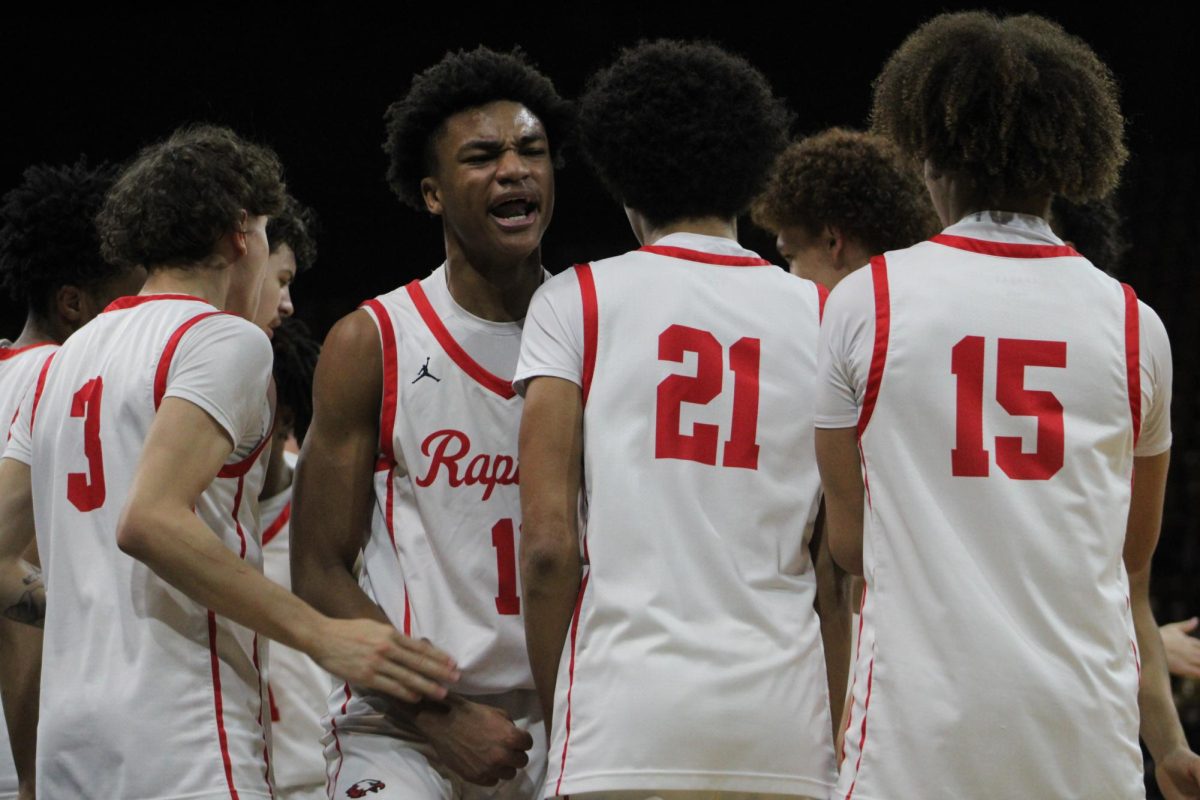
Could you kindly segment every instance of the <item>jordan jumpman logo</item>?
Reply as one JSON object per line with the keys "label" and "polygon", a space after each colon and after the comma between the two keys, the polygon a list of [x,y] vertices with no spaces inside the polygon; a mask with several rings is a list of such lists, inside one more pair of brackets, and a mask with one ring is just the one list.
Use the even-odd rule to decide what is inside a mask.
{"label": "jordan jumpman logo", "polygon": [[439,383],[440,379],[431,373],[428,368],[430,357],[427,357],[424,365],[420,369],[415,379],[411,383],[415,384],[419,380],[426,377],[430,378]]}

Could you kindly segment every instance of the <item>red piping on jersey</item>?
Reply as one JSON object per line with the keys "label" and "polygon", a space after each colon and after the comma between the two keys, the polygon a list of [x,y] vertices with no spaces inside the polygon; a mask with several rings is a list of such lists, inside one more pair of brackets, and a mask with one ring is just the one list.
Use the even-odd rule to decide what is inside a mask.
{"label": "red piping on jersey", "polygon": [[1125,349],[1128,390],[1135,448],[1140,437],[1142,420],[1141,405],[1140,348],[1140,325],[1138,301],[1134,291],[1128,284],[1122,284],[1125,300]]}
{"label": "red piping on jersey", "polygon": [[34,394],[31,407],[30,418],[30,433],[32,434],[33,427],[37,411],[44,388],[49,368],[56,352],[47,357],[40,371],[36,382]]}
{"label": "red piping on jersey", "polygon": [[864,396],[863,406],[857,426],[858,436],[861,438],[870,420],[877,400],[884,369],[889,341],[890,323],[890,299],[886,260],[883,255],[872,257],[870,265],[875,301],[875,339]]}
{"label": "red piping on jersey", "polygon": [[486,369],[467,354],[452,336],[436,313],[424,292],[419,281],[414,280],[407,285],[406,289],[420,316],[448,356],[469,376],[486,388],[505,399],[512,399],[516,394],[510,381],[497,376]]}
{"label": "red piping on jersey", "polygon": [[383,376],[383,393],[381,401],[380,424],[380,451],[390,463],[396,463],[392,439],[397,410],[398,380],[398,362],[396,338],[390,316],[382,304],[377,300],[372,299],[364,302],[361,306],[368,309],[374,317],[381,336]]}
{"label": "red piping on jersey", "polygon": [[285,524],[289,521],[291,512],[291,502],[289,500],[274,520],[263,533],[262,538],[262,545],[265,547],[282,529]]}
{"label": "red piping on jersey", "polygon": [[[394,554],[399,562],[399,556],[395,538],[394,511],[394,475],[395,463],[389,467],[387,481],[385,523]],[[406,636],[411,634],[411,613],[408,589],[405,582],[404,587],[404,607],[402,625],[402,631]]]}
{"label": "red piping on jersey", "polygon": [[[860,596],[859,623],[858,636],[856,640],[854,663],[857,665],[861,649],[863,622],[863,615],[867,594],[867,587],[864,581],[862,594]],[[845,751],[847,739],[852,723],[852,714],[847,714],[846,726],[843,732],[843,739],[838,760],[839,768],[845,757]],[[853,677],[849,698],[853,698],[857,680],[857,668]]]}
{"label": "red piping on jersey", "polygon": [[182,294],[165,293],[161,294],[142,295],[121,297],[112,301],[101,313],[131,308],[152,301],[167,300],[199,302],[212,306],[210,302],[197,296]]}
{"label": "red piping on jersey", "polygon": [[242,478],[256,462],[271,438],[270,429],[274,427],[274,417],[266,434],[251,453],[242,460],[232,464],[225,464],[218,473],[218,477],[225,478]]}
{"label": "red piping on jersey", "polygon": [[569,679],[567,697],[567,705],[565,719],[565,735],[560,764],[560,772],[555,791],[555,795],[561,795],[561,785],[565,772],[565,765],[570,740],[572,711],[572,699],[576,654],[576,644],[581,608],[590,573],[584,575],[579,590],[573,616],[570,635],[570,641],[571,651],[569,665]]}
{"label": "red piping on jersey", "polygon": [[946,234],[938,234],[929,241],[946,246],[986,255],[1021,259],[1067,257],[1079,257],[1080,255],[1073,247],[1062,245],[1000,242]]}
{"label": "red piping on jersey", "polygon": [[211,670],[214,693],[214,702],[219,741],[227,784],[231,800],[238,800],[239,796],[235,787],[232,772],[232,767],[223,715],[223,704],[220,675],[220,664],[217,648],[217,636],[216,617],[215,612],[208,610],[208,628]]}
{"label": "red piping on jersey", "polygon": [[[857,777],[860,772],[861,764],[867,733],[867,720],[873,685],[873,675],[874,657],[873,655],[868,668],[867,688],[861,725],[860,739],[855,767],[855,776],[847,793],[845,800],[850,800],[857,782]],[[864,583],[864,590],[862,606],[860,610],[860,637],[862,620],[865,615],[865,607],[867,592],[867,588]]]}
{"label": "red piping on jersey", "polygon": [[42,342],[20,347],[10,347],[8,346],[0,347],[0,361],[4,361],[36,348],[51,346],[59,346],[54,342]]}
{"label": "red piping on jersey", "polygon": [[827,299],[829,295],[829,289],[822,284],[818,283],[815,283],[818,295],[818,308],[819,322],[823,322],[823,316]]}
{"label": "red piping on jersey", "polygon": [[737,256],[718,254],[671,246],[648,245],[639,248],[639,251],[679,259],[708,264],[723,266],[772,266],[771,262],[756,256]]}
{"label": "red piping on jersey", "polygon": [[233,520],[235,524],[235,528],[240,540],[240,547],[239,558],[244,560],[246,556],[247,546],[247,541],[241,524],[238,515],[244,491],[244,479],[240,476],[237,480],[237,487],[234,499],[232,513]]}
{"label": "red piping on jersey", "polygon": [[[332,777],[332,786],[327,781],[327,794],[332,797],[336,789],[337,782],[339,779],[344,757],[340,745],[340,740],[337,734],[336,722],[331,715],[330,721],[331,731],[334,738],[335,747],[338,757],[338,761],[337,766]],[[344,683],[344,687],[345,699],[340,710],[340,714],[344,717],[351,697],[351,691],[348,683]]]}
{"label": "red piping on jersey", "polygon": [[[262,675],[258,653],[258,636],[256,632],[253,637],[252,663],[256,671],[259,687],[259,697],[260,703],[257,720],[262,735],[263,747],[263,756],[265,768],[264,779],[268,789],[268,795],[273,798],[273,787],[270,780],[271,771],[269,746],[267,741],[265,729],[262,724],[263,714],[262,687]],[[270,689],[268,685],[268,695],[270,695]]]}
{"label": "red piping on jersey", "polygon": [[[184,334],[202,320],[223,313],[218,311],[210,311],[201,313],[187,320],[174,330],[169,338],[158,363],[155,374],[153,389],[154,409],[158,410],[165,394],[171,364],[175,353]],[[160,298],[166,296],[140,296],[142,297],[122,298],[109,306],[110,310],[122,300],[141,301]]]}
{"label": "red piping on jersey", "polygon": [[575,268],[581,295],[583,326],[583,354],[582,399],[585,406],[589,395],[595,368],[598,340],[598,303],[593,274],[589,264],[579,264]]}

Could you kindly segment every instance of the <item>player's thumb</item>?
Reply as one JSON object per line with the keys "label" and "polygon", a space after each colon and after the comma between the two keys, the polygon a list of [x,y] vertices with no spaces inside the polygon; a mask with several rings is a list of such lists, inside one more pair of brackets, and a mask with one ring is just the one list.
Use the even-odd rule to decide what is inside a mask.
{"label": "player's thumb", "polygon": [[1182,621],[1179,628],[1185,633],[1190,633],[1195,630],[1200,623],[1200,618],[1196,617],[1192,617],[1192,618]]}

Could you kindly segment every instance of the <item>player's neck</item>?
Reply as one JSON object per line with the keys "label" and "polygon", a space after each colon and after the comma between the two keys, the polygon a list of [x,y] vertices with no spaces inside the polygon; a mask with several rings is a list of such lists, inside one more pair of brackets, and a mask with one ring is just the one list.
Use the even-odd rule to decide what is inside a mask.
{"label": "player's neck", "polygon": [[178,294],[189,295],[204,300],[219,309],[225,310],[230,286],[230,270],[209,268],[198,266],[188,268],[164,267],[151,271],[140,293],[142,295],[167,294]]}
{"label": "player's neck", "polygon": [[635,210],[627,208],[627,215],[634,232],[641,244],[649,246],[673,233],[689,233],[737,240],[737,225],[736,218],[706,217],[679,219],[660,225],[653,224],[643,215]]}
{"label": "player's neck", "polygon": [[454,301],[467,312],[482,319],[497,322],[519,321],[525,317],[530,300],[544,277],[539,248],[518,262],[497,259],[492,261],[483,256],[469,255],[460,248],[447,246],[448,289]]}
{"label": "player's neck", "polygon": [[27,316],[22,332],[12,344],[16,348],[48,343],[61,343],[73,331],[65,323],[42,319],[30,312]]}

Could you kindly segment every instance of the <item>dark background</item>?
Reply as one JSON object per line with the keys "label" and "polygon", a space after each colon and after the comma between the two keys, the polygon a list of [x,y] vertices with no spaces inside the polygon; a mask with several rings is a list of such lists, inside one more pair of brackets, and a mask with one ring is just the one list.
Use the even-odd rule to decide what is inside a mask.
{"label": "dark background", "polygon": [[[284,161],[293,193],[318,211],[324,226],[317,269],[300,278],[294,292],[298,313],[319,335],[361,300],[426,273],[442,261],[440,228],[432,219],[403,208],[384,184],[382,112],[405,89],[412,74],[438,60],[449,48],[521,45],[567,96],[577,96],[590,72],[610,61],[616,48],[651,36],[700,37],[715,40],[761,67],[797,113],[797,135],[834,125],[863,126],[869,105],[870,84],[885,59],[913,27],[939,11],[970,6],[911,3],[883,12],[850,2],[786,4],[802,22],[790,24],[760,5],[745,3],[623,6],[596,3],[575,11],[529,3],[484,5],[399,3],[382,16],[356,15],[342,7],[289,14],[248,7],[198,14],[179,6],[159,15],[114,9],[86,18],[54,12],[8,12],[0,27],[1,108],[0,191],[13,186],[28,163],[69,161],[86,152],[93,159],[123,160],[182,123],[200,120],[229,124],[242,134],[273,146]],[[1120,195],[1133,245],[1123,275],[1163,318],[1171,335],[1175,358],[1174,457],[1162,542],[1155,563],[1155,593],[1162,622],[1200,612],[1200,542],[1194,513],[1200,491],[1200,436],[1197,432],[1198,329],[1195,239],[1200,183],[1197,36],[1178,10],[1139,6],[1125,14],[1097,14],[1095,5],[1042,4],[992,10],[1042,12],[1090,42],[1120,80],[1132,154]],[[556,216],[545,241],[544,261],[550,270],[636,246],[623,215],[576,157],[559,173]],[[0,336],[15,337],[24,316],[10,304],[0,306]],[[778,262],[771,240],[745,223],[743,241]]]}

